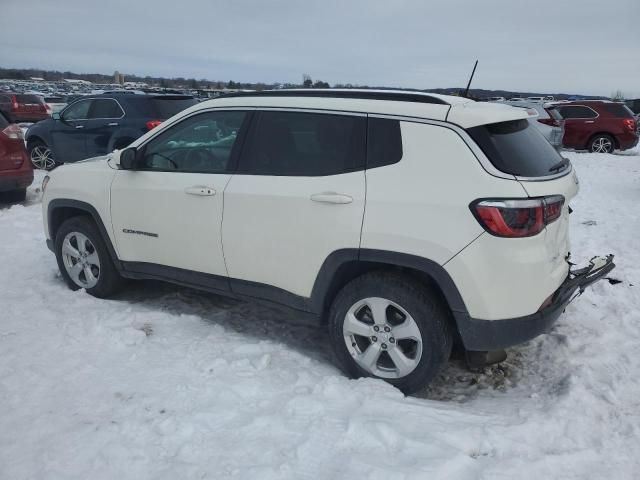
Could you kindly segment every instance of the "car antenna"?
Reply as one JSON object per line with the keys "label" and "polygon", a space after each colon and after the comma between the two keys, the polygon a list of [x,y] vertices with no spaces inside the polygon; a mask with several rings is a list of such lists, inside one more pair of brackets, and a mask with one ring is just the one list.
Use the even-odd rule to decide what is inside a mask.
{"label": "car antenna", "polygon": [[478,64],[478,60],[476,60],[470,77],[466,88],[464,92],[461,96],[467,98],[469,98],[468,93],[469,95],[469,89]]}

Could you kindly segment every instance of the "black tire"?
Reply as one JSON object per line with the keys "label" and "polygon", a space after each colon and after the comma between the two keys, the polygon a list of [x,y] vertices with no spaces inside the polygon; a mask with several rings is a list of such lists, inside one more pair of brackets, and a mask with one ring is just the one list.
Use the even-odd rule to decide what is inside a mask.
{"label": "black tire", "polygon": [[[337,295],[329,311],[329,332],[332,349],[339,365],[352,378],[367,377],[380,378],[394,385],[407,395],[424,389],[432,381],[440,369],[448,360],[451,354],[453,338],[449,312],[438,295],[417,279],[410,276],[392,272],[379,271],[366,274],[351,281]],[[405,376],[398,378],[384,378],[374,375],[360,366],[348,350],[343,331],[345,317],[351,307],[360,301],[371,297],[380,297],[391,301],[404,309],[413,319],[417,325],[422,339],[422,354],[419,361],[413,370]]]}
{"label": "black tire", "polygon": [[93,245],[98,256],[100,264],[99,274],[97,284],[91,288],[86,288],[86,292],[96,297],[103,298],[107,298],[120,290],[124,283],[123,279],[119,274],[114,265],[111,257],[103,239],[95,223],[90,217],[84,216],[77,216],[64,221],[57,231],[54,244],[56,257],[59,269],[63,278],[70,289],[77,290],[84,287],[75,283],[65,268],[62,251],[62,246],[65,238],[69,233],[76,232],[80,233],[87,237]]}
{"label": "black tire", "polygon": [[51,158],[53,163],[43,168],[34,161],[34,151],[38,148],[43,149],[47,149],[50,153],[51,151],[50,147],[44,142],[39,140],[35,140],[28,143],[29,158],[34,168],[38,169],[42,169],[50,171],[60,164],[55,160],[51,152]]}
{"label": "black tire", "polygon": [[[588,146],[588,150],[593,153],[613,153],[616,147],[615,141],[613,137],[607,134],[597,134],[590,139]],[[607,145],[611,146],[605,151],[603,151],[602,148]]]}

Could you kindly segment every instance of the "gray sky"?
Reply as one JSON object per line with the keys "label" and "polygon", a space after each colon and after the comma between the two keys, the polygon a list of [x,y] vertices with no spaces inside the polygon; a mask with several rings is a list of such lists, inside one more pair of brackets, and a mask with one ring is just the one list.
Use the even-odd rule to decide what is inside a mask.
{"label": "gray sky", "polygon": [[139,75],[191,77],[230,81],[300,82],[303,72],[327,82],[420,88],[453,87],[465,84],[475,59],[480,60],[473,86],[479,88],[609,95],[620,88],[628,97],[640,95],[640,0],[455,0],[437,1],[415,0],[171,0],[0,0],[2,14],[0,66],[9,67],[29,67],[97,73],[127,72]]}

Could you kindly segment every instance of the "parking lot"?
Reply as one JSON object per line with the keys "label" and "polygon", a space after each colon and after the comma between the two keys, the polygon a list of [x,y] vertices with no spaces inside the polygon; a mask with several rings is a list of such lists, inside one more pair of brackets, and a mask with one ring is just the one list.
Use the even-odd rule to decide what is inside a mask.
{"label": "parking lot", "polygon": [[4,413],[0,416],[0,477],[9,479],[216,478],[444,478],[604,478],[614,470],[619,478],[633,478],[640,466],[637,438],[640,433],[640,359],[636,353],[640,335],[640,254],[637,248],[640,218],[634,213],[640,200],[640,147],[620,154],[567,153],[577,170],[582,192],[572,204],[572,244],[576,262],[586,261],[589,255],[614,253],[618,266],[612,276],[621,283],[600,282],[569,307],[551,333],[510,350],[507,362],[472,374],[457,360],[452,361],[428,392],[409,398],[381,380],[348,380],[330,361],[325,330],[303,324],[293,314],[179,287],[151,282],[132,283],[113,300],[102,300],[66,288],[44,240],[38,190],[43,175],[39,171],[24,203],[10,204],[0,198],[0,307],[0,352],[0,396]]}

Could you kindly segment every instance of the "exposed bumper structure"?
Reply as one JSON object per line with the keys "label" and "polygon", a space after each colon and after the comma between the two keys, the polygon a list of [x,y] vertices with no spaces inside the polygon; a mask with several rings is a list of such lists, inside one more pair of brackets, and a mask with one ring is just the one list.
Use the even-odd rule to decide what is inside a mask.
{"label": "exposed bumper structure", "polygon": [[525,342],[549,330],[564,310],[566,306],[588,286],[604,277],[614,269],[613,254],[606,257],[593,258],[587,267],[570,272],[567,278],[552,296],[551,303],[532,315],[504,320],[485,320],[472,318],[466,314],[456,313],[456,319],[463,344],[468,351],[488,351],[497,350]]}

